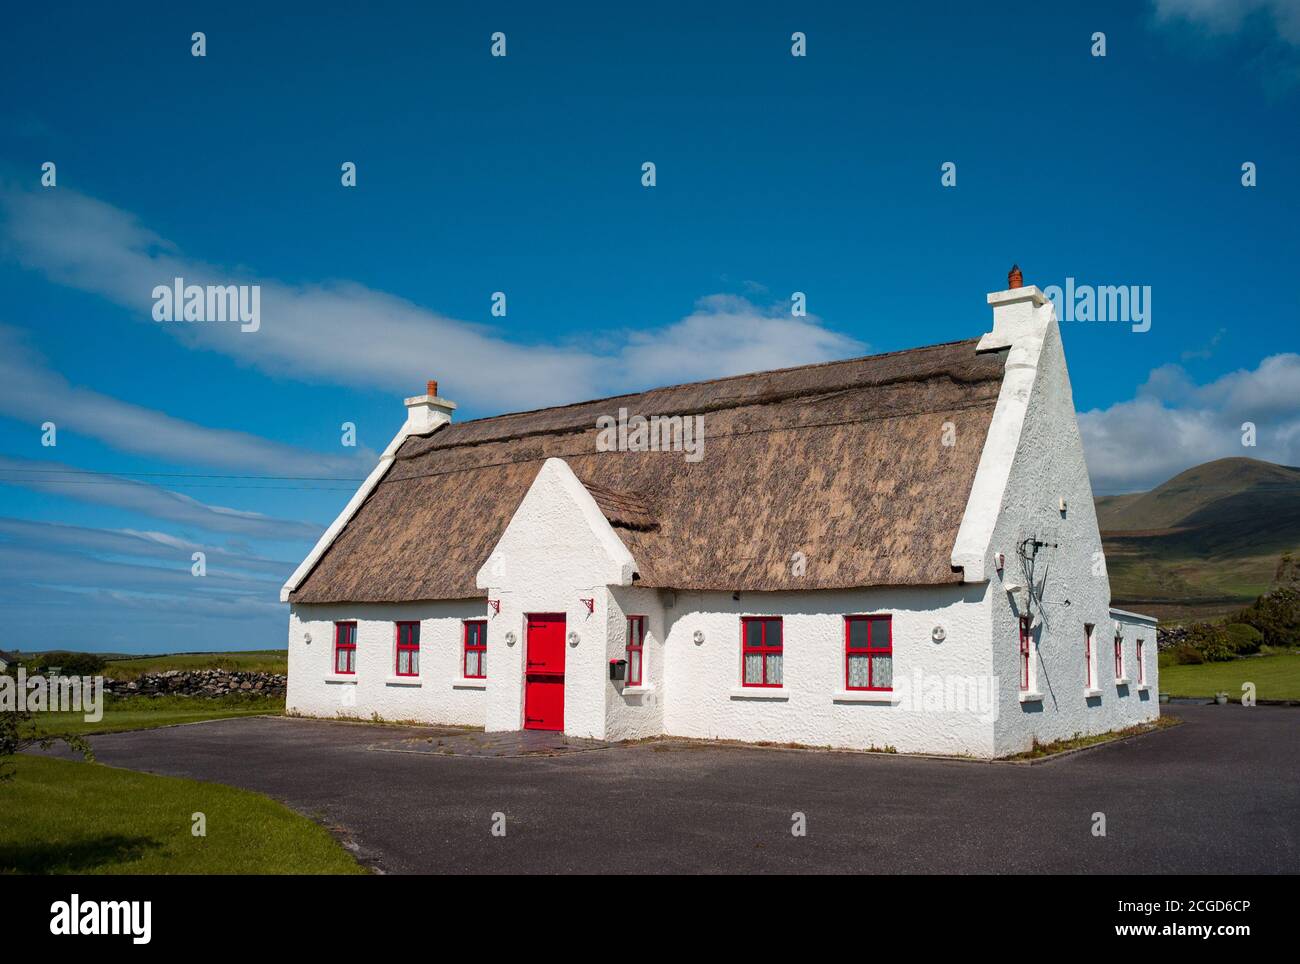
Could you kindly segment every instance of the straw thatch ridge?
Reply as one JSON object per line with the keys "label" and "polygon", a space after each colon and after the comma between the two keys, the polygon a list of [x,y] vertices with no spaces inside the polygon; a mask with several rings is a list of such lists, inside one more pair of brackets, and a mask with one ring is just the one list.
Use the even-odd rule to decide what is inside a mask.
{"label": "straw thatch ridge", "polygon": [[[950,557],[1003,378],[1006,350],[979,353],[973,340],[873,356],[656,389],[636,394],[453,424],[403,442],[389,471],[290,598],[296,602],[381,602],[482,597],[474,581],[546,458],[562,457],[584,483],[637,561],[640,585],[678,589],[767,591],[958,582]],[[701,417],[704,428],[703,459],[692,463],[680,452],[597,451],[597,417],[618,415],[621,407],[631,415]]]}

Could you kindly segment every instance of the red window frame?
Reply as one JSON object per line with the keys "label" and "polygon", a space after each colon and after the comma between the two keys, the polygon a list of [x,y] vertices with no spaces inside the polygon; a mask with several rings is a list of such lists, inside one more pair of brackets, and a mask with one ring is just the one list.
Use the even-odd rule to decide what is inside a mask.
{"label": "red window frame", "polygon": [[1091,648],[1094,626],[1091,624],[1085,624],[1085,653],[1086,675],[1086,689],[1093,689],[1092,670],[1092,646]]}
{"label": "red window frame", "polygon": [[1136,642],[1136,656],[1138,672],[1138,684],[1142,686],[1145,682],[1145,671],[1143,655],[1144,644],[1144,640],[1140,638]]}
{"label": "red window frame", "polygon": [[[420,624],[418,621],[397,621],[395,625],[395,642],[396,646],[394,672],[396,676],[407,677],[414,677],[418,676]],[[404,673],[401,668],[403,652],[408,654],[408,670]]]}
{"label": "red window frame", "polygon": [[[627,686],[641,686],[644,674],[644,656],[643,652],[645,617],[640,615],[628,615],[627,620],[627,644],[626,648],[627,668]],[[634,663],[632,656],[635,652],[637,657]]]}
{"label": "red window frame", "polygon": [[[463,650],[462,669],[465,679],[486,679],[486,674],[485,664],[487,643],[486,626],[486,620],[465,620],[463,624]],[[469,673],[469,657],[471,653],[479,654],[477,659],[478,673]],[[470,639],[470,626],[477,627],[477,642],[472,643]]]}
{"label": "red window frame", "polygon": [[1030,654],[1031,650],[1031,630],[1032,616],[1020,616],[1019,621],[1019,654],[1021,671],[1020,676],[1020,691],[1029,691]]}
{"label": "red window frame", "polygon": [[[784,655],[784,636],[783,621],[781,617],[752,616],[741,618],[741,682],[743,687],[772,688],[783,688],[783,683],[772,683],[767,680],[768,655]],[[745,658],[751,655],[762,655],[762,682],[753,683],[746,681]],[[769,645],[767,641],[768,624],[775,623],[781,625],[781,642],[776,645]],[[750,646],[748,640],[748,628],[750,624],[761,624],[760,643],[756,646]],[[782,680],[784,675],[782,664]]]}
{"label": "red window frame", "polygon": [[[356,669],[356,645],[357,623],[352,621],[335,622],[334,657],[334,671],[336,675],[355,675]],[[345,664],[348,668],[340,668],[340,656],[345,654],[348,658]]]}
{"label": "red window frame", "polygon": [[1115,675],[1117,679],[1124,678],[1123,655],[1123,641],[1122,636],[1117,635],[1114,642]]}
{"label": "red window frame", "polygon": [[[873,657],[889,656],[892,664],[892,616],[887,614],[846,615],[844,620],[845,642],[844,673],[844,683],[846,691],[892,691],[892,665],[891,667],[891,686],[875,686]],[[850,686],[850,660],[851,656],[868,657],[868,686]],[[864,622],[868,624],[866,647],[852,645],[851,630],[854,622]],[[876,634],[873,623],[884,623],[886,627],[885,646],[876,645]]]}

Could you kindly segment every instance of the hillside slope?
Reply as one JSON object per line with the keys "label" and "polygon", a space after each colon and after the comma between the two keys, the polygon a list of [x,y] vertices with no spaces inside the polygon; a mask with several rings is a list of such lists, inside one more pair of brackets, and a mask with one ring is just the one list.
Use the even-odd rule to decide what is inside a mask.
{"label": "hillside slope", "polygon": [[1230,611],[1268,589],[1282,553],[1300,549],[1300,469],[1246,458],[1226,458],[1191,468],[1148,492],[1098,498],[1096,502],[1115,603],[1145,609],[1163,618],[1206,617]]}

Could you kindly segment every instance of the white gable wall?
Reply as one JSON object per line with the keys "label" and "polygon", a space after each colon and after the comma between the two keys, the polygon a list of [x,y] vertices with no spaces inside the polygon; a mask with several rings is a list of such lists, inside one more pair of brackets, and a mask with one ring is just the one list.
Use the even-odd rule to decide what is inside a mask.
{"label": "white gable wall", "polygon": [[[1029,748],[1034,738],[1046,742],[1121,728],[1158,717],[1156,693],[1115,685],[1113,659],[1114,624],[1110,616],[1110,591],[1058,323],[1053,319],[1047,326],[1014,460],[985,562],[992,592],[992,647],[995,672],[1011,684],[1003,687],[996,732],[996,754],[1005,755]],[[1031,652],[1033,689],[1042,694],[1042,700],[1020,700],[1019,613],[1004,586],[1026,584],[1016,551],[1018,543],[1031,535],[1060,547],[1041,551],[1034,578],[1045,578],[1042,606],[1034,602]],[[1085,622],[1094,624],[1095,695],[1086,695]],[[1149,640],[1147,664],[1151,681],[1155,681],[1154,642]],[[1005,570],[996,573],[992,555],[1005,554]],[[1134,635],[1127,638],[1128,658],[1133,659]],[[1059,512],[1061,498],[1066,499],[1066,512]]]}
{"label": "white gable wall", "polygon": [[[501,608],[488,622],[488,646],[490,655],[486,726],[488,730],[517,730],[523,727],[524,699],[524,654],[527,643],[527,614],[564,613],[567,633],[578,633],[577,645],[566,644],[564,731],[570,735],[603,739],[606,735],[606,687],[608,683],[608,641],[609,586],[630,583],[636,564],[588,492],[563,460],[547,459],[478,577],[479,584]],[[516,637],[513,647],[504,641],[509,631]],[[590,613],[582,600],[594,600]]]}

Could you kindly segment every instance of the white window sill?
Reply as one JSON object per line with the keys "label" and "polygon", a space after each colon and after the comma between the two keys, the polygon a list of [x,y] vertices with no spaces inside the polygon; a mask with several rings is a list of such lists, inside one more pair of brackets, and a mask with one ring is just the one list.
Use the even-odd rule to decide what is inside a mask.
{"label": "white window sill", "polygon": [[421,687],[423,683],[422,679],[417,676],[390,676],[385,681],[386,685],[390,686],[411,687]]}
{"label": "white window sill", "polygon": [[355,674],[344,675],[342,674],[329,674],[324,677],[325,683],[345,684],[356,685],[357,681]]}
{"label": "white window sill", "polygon": [[451,684],[453,689],[480,690],[485,690],[487,686],[487,679],[464,678],[459,679],[454,679]]}
{"label": "white window sill", "polygon": [[894,691],[870,690],[841,690],[833,693],[832,698],[833,702],[858,703],[866,703],[896,705],[901,701]]}
{"label": "white window sill", "polygon": [[1043,693],[1034,691],[1019,691],[1019,700],[1021,703],[1036,702],[1041,702],[1043,699]]}
{"label": "white window sill", "polygon": [[1140,692],[1149,692],[1152,688],[1150,684],[1141,684],[1136,688]]}
{"label": "white window sill", "polygon": [[655,692],[655,688],[653,684],[635,685],[627,685],[622,688],[621,693],[624,696],[635,696]]}
{"label": "white window sill", "polygon": [[1120,677],[1115,680],[1115,686],[1126,686],[1130,684],[1130,679],[1127,677]]}
{"label": "white window sill", "polygon": [[1101,697],[1102,693],[1101,689],[1097,688],[1086,688],[1084,692],[1085,698]]}
{"label": "white window sill", "polygon": [[730,698],[734,700],[739,699],[765,700],[776,701],[786,701],[790,698],[788,694],[783,688],[775,687],[742,687],[733,688],[730,692]]}

